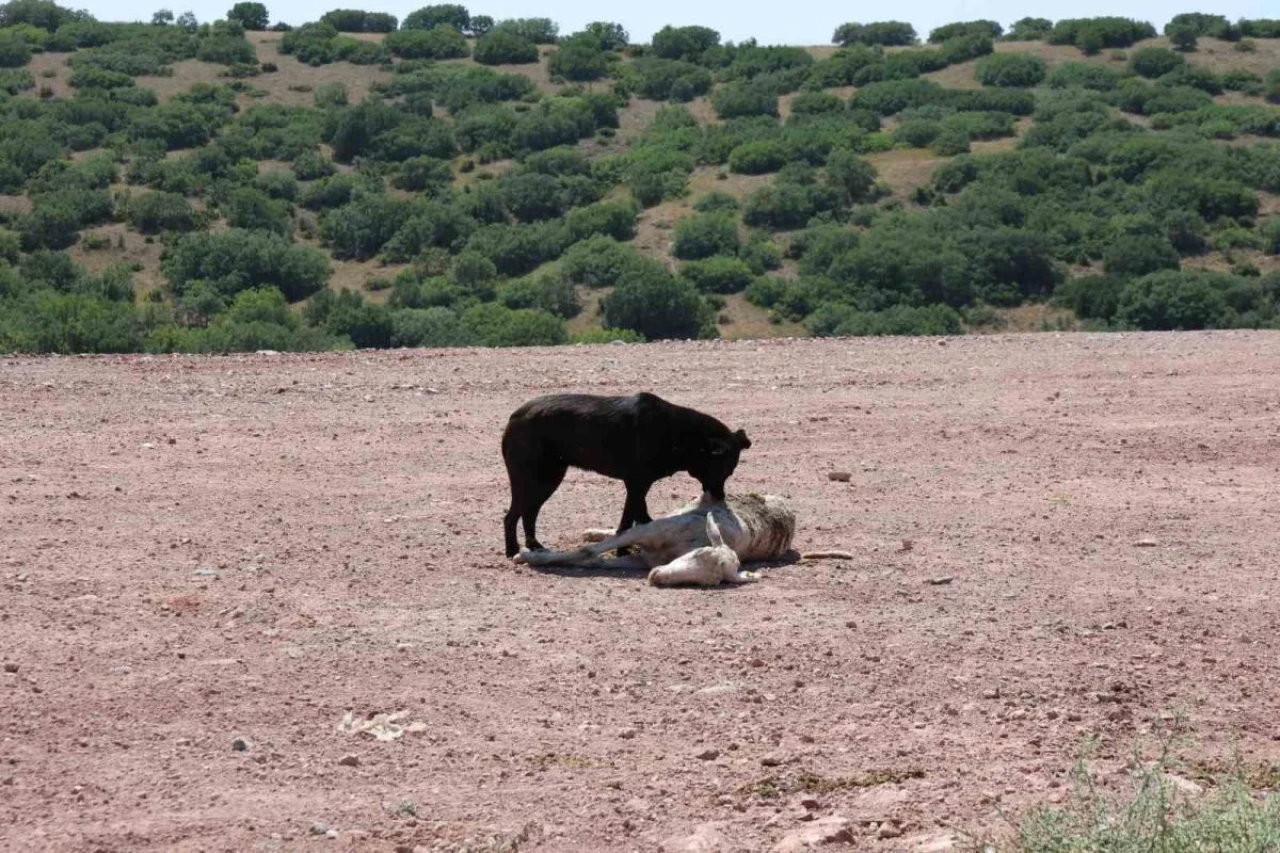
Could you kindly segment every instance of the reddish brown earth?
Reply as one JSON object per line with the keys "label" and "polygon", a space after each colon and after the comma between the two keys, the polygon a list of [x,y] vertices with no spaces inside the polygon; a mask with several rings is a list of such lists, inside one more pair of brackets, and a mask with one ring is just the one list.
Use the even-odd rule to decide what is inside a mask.
{"label": "reddish brown earth", "polygon": [[[0,847],[6,850],[648,850],[716,821],[726,850],[763,850],[806,825],[806,813],[847,818],[854,838],[843,850],[945,850],[947,833],[1000,831],[1028,807],[1062,800],[1082,742],[1097,735],[1108,785],[1134,742],[1176,712],[1187,714],[1185,752],[1208,768],[1238,752],[1254,763],[1280,761],[1280,337],[1275,332],[771,342],[326,355],[0,359]],[[713,413],[754,438],[732,487],[792,495],[800,515],[799,549],[849,549],[856,557],[767,569],[760,584],[707,591],[648,588],[640,575],[539,573],[504,560],[500,520],[508,496],[497,444],[507,413],[533,394],[560,389],[621,393],[644,388]],[[616,522],[622,485],[578,471],[548,504],[539,533],[548,545],[575,543],[582,529]],[[347,709],[358,717],[401,710],[427,728],[386,743],[337,728]],[[665,512],[697,492],[683,474],[654,487],[649,506]]]}

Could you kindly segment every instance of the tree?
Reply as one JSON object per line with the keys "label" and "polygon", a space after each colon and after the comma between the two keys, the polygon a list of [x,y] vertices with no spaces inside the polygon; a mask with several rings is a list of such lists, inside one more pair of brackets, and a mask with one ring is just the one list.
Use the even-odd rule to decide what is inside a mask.
{"label": "tree", "polygon": [[401,24],[401,30],[419,29],[430,30],[440,25],[448,25],[461,32],[466,32],[471,22],[470,12],[463,6],[456,4],[441,4],[423,7],[407,15]]}
{"label": "tree", "polygon": [[696,260],[720,254],[736,254],[739,246],[739,240],[736,222],[731,217],[721,214],[699,214],[681,219],[676,223],[675,236],[672,252],[680,260]]}
{"label": "tree", "polygon": [[175,18],[174,13],[168,9],[160,9],[153,14],[151,21],[152,26],[164,26],[172,24]]}
{"label": "tree", "polygon": [[392,313],[392,328],[391,345],[395,347],[420,347],[437,348],[470,346],[476,344],[475,336],[463,326],[460,319],[455,312],[446,307],[437,306],[423,309],[403,309]]}
{"label": "tree", "polygon": [[753,281],[754,276],[748,264],[739,259],[725,256],[716,256],[702,260],[685,262],[680,272],[680,276],[691,283],[701,292],[725,294],[741,292]]}
{"label": "tree", "polygon": [[975,66],[975,77],[982,85],[1004,87],[1033,87],[1043,81],[1047,72],[1047,66],[1042,58],[1031,54],[1013,53],[995,53],[979,59]]}
{"label": "tree", "polygon": [[675,27],[668,25],[656,32],[652,40],[652,51],[656,57],[676,60],[680,59],[695,61],[707,51],[720,44],[720,34],[712,29],[700,26]]}
{"label": "tree", "polygon": [[227,20],[236,21],[248,31],[262,31],[267,29],[269,24],[269,16],[267,8],[263,3],[243,0],[234,5],[226,14]]}
{"label": "tree", "polygon": [[1109,275],[1130,276],[1140,276],[1163,269],[1176,270],[1180,267],[1180,256],[1166,237],[1149,234],[1125,234],[1114,239],[1106,249],[1103,260],[1104,268]]}
{"label": "tree", "polygon": [[778,116],[778,97],[775,91],[763,85],[750,83],[731,83],[715,90],[711,96],[712,105],[720,119],[725,119],[763,115]]}
{"label": "tree", "polygon": [[836,29],[832,38],[833,43],[846,47],[853,44],[860,44],[890,46],[905,46],[914,44],[917,40],[917,34],[911,24],[897,21],[886,21],[866,24],[854,23],[843,24]]}
{"label": "tree", "polygon": [[608,51],[624,49],[629,43],[629,33],[620,23],[595,21],[587,24],[582,34],[589,34],[596,42],[600,49]]}
{"label": "tree", "polygon": [[604,325],[611,328],[628,329],[639,333],[649,340],[672,339],[688,339],[714,336],[714,327],[710,311],[692,284],[674,278],[661,263],[644,260],[623,273],[613,291],[602,301]]}
{"label": "tree", "polygon": [[1004,39],[1008,41],[1034,41],[1043,40],[1053,28],[1053,22],[1044,18],[1024,17],[1013,24]]}
{"label": "tree", "polygon": [[548,68],[551,74],[576,82],[584,82],[600,79],[609,71],[608,55],[593,42],[586,43],[578,37],[571,37],[550,57]]}
{"label": "tree", "polygon": [[850,202],[857,203],[871,200],[874,195],[874,190],[877,174],[875,167],[869,162],[847,149],[837,149],[831,153],[826,165],[826,184],[839,188],[845,192]]}
{"label": "tree", "polygon": [[459,30],[448,24],[440,24],[430,29],[403,29],[388,33],[383,43],[393,55],[407,59],[449,59],[466,57],[470,50],[465,38]]}
{"label": "tree", "polygon": [[545,311],[534,309],[511,309],[496,303],[486,303],[469,308],[462,317],[462,324],[482,345],[493,347],[536,346],[559,345],[567,342],[568,336],[561,319]]}
{"label": "tree", "polygon": [[0,36],[0,68],[20,68],[28,64],[31,58],[31,50],[26,41],[19,36],[4,34]]}
{"label": "tree", "polygon": [[501,29],[495,29],[478,39],[474,47],[473,56],[476,62],[485,65],[516,64],[537,63],[539,56],[537,45],[523,36]]}
{"label": "tree", "polygon": [[1129,63],[1130,69],[1137,75],[1148,78],[1155,79],[1173,71],[1185,64],[1186,60],[1179,54],[1166,48],[1152,47],[1146,47],[1135,51],[1131,56]]}
{"label": "tree", "polygon": [[1189,24],[1180,24],[1166,28],[1166,34],[1174,48],[1183,52],[1196,51],[1198,41],[1196,28]]}
{"label": "tree", "polygon": [[1222,326],[1227,307],[1224,292],[1234,277],[1212,272],[1169,270],[1150,274],[1129,283],[1120,294],[1116,317],[1120,323],[1140,329],[1158,331],[1212,328]]}

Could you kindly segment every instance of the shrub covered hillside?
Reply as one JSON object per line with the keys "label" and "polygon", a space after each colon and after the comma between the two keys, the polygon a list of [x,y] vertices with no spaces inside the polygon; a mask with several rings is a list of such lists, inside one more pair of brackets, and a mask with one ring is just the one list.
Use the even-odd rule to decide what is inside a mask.
{"label": "shrub covered hillside", "polygon": [[145,23],[103,23],[45,0],[13,0],[0,10],[0,352],[210,352],[404,346],[497,346],[709,336],[940,334],[999,328],[1177,329],[1280,326],[1280,22],[1181,13],[1162,27],[1121,18],[958,22],[921,36],[906,22],[842,23],[831,48],[731,44],[705,26],[666,27],[638,46],[619,23],[600,22],[566,35],[549,19],[494,20],[457,5],[426,6],[401,20],[375,11],[336,9],[296,26],[274,23],[262,3],[239,2],[212,24],[160,9]]}

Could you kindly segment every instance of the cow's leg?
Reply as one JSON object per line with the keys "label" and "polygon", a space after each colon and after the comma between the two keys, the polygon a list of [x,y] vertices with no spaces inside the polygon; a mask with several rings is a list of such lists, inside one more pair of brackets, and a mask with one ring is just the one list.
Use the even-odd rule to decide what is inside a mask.
{"label": "cow's leg", "polygon": [[524,494],[524,506],[522,513],[526,544],[527,548],[534,551],[544,550],[542,545],[536,539],[536,521],[541,508],[561,484],[567,470],[567,466],[555,462],[544,464],[538,471],[536,477],[529,478]]}
{"label": "cow's leg", "polygon": [[620,534],[570,551],[555,552],[551,551],[530,551],[522,553],[516,558],[517,562],[533,565],[559,565],[627,567],[646,568],[647,564],[641,556],[620,558],[606,563],[600,559],[602,555],[614,550],[621,551],[629,546],[671,537],[674,532],[673,528],[682,525],[680,517],[668,519],[659,519],[648,524],[634,526]]}
{"label": "cow's leg", "polygon": [[[647,493],[652,485],[652,481],[636,480],[627,480],[626,484],[626,495],[623,514],[617,532],[620,535],[636,524],[647,524],[652,521],[647,508]],[[629,553],[625,546],[618,550],[618,557],[625,556]]]}
{"label": "cow's leg", "polygon": [[517,532],[517,523],[520,519],[525,505],[525,481],[527,477],[527,472],[516,470],[508,465],[508,473],[510,482],[511,498],[509,508],[504,517],[504,529],[506,556],[510,558],[515,556],[519,551]]}

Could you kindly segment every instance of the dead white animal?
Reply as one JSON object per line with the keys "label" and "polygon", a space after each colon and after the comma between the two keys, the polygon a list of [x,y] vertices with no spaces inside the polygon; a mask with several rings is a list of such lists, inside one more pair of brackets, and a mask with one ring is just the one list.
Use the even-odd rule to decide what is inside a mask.
{"label": "dead white animal", "polygon": [[[773,495],[728,495],[722,503],[705,494],[699,499],[666,516],[613,536],[610,531],[587,530],[587,539],[598,540],[571,551],[524,551],[515,557],[516,562],[537,566],[563,565],[590,568],[649,569],[648,582],[656,586],[680,585],[716,586],[721,583],[742,583],[757,580],[759,574],[742,569],[744,563],[775,561],[788,557],[795,530],[795,514],[786,498]],[[606,560],[603,555],[621,548],[635,548],[638,553]],[[801,559],[825,556],[850,556],[836,551],[801,555]]]}

